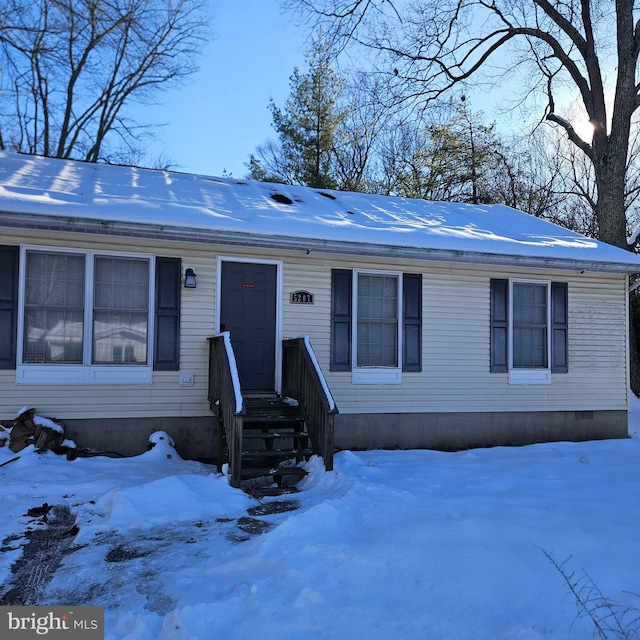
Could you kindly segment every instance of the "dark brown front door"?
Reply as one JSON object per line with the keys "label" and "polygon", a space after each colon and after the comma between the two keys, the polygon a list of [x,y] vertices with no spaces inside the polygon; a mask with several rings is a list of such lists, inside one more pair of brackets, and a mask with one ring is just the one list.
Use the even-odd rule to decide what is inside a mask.
{"label": "dark brown front door", "polygon": [[221,292],[220,329],[229,332],[236,359],[241,387],[243,391],[274,391],[275,387],[276,306],[277,280],[277,265],[222,261]]}

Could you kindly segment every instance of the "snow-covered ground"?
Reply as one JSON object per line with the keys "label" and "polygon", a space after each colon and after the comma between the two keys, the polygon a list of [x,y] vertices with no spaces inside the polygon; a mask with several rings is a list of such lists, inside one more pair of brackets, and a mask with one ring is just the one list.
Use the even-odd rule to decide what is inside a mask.
{"label": "snow-covered ground", "polygon": [[[300,493],[259,501],[232,487],[210,467],[180,459],[164,438],[150,451],[129,459],[90,458],[68,461],[65,457],[24,450],[19,459],[0,467],[2,487],[0,517],[2,595],[12,586],[11,566],[22,554],[26,531],[46,527],[41,517],[25,515],[28,509],[44,505],[68,505],[80,530],[71,529],[56,572],[41,582],[38,604],[104,605],[108,639],[255,639],[341,638],[516,639],[581,639],[593,637],[594,625],[580,613],[565,581],[548,556],[581,581],[583,596],[590,583],[615,605],[640,608],[640,408],[636,402],[632,416],[633,439],[582,443],[559,443],[447,453],[428,451],[340,452],[333,472],[324,473],[317,459],[311,459]],[[265,504],[281,501],[284,512],[264,515]],[[0,450],[0,464],[16,457],[6,448]]]}

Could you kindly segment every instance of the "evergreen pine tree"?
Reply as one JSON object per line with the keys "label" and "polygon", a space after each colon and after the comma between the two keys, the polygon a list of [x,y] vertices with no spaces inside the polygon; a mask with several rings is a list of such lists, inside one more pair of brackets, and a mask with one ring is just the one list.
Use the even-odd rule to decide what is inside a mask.
{"label": "evergreen pine tree", "polygon": [[277,142],[259,146],[251,158],[249,166],[250,178],[278,181],[320,188],[337,188],[338,184],[333,169],[336,134],[346,114],[338,106],[344,91],[344,78],[332,68],[332,50],[320,36],[312,46],[308,59],[308,69],[304,74],[296,67],[290,79],[291,92],[282,110],[271,99],[270,106],[274,127],[278,136]]}

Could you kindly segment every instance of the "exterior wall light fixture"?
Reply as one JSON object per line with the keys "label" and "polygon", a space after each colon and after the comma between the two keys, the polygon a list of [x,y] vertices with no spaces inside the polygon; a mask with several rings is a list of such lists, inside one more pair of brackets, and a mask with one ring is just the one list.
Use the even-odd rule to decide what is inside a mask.
{"label": "exterior wall light fixture", "polygon": [[184,278],[184,288],[196,288],[196,274],[193,269],[189,267],[185,269]]}

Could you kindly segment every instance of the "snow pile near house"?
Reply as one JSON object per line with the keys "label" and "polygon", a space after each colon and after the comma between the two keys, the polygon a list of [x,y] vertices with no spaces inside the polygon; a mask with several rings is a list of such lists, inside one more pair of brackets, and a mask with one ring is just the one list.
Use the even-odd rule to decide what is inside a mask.
{"label": "snow pile near house", "polygon": [[[0,468],[2,487],[0,525],[4,553],[0,557],[2,593],[11,586],[11,565],[20,555],[26,529],[47,525],[22,514],[41,504],[70,506],[80,530],[45,590],[41,604],[105,605],[108,640],[244,638],[371,638],[576,639],[593,637],[593,625],[578,613],[562,577],[543,554],[547,552],[579,578],[585,571],[614,604],[639,608],[640,542],[640,440],[545,444],[450,453],[430,451],[340,452],[333,472],[325,473],[317,457],[309,461],[301,492],[260,503],[230,485],[209,466],[181,460],[163,436],[149,452],[130,459],[89,458],[70,461],[49,452],[37,454],[28,446],[17,460]],[[288,507],[270,514],[268,508],[274,500]],[[5,447],[0,450],[0,464],[13,456]]]}
{"label": "snow pile near house", "polygon": [[215,518],[227,515],[230,510],[234,513],[250,507],[252,503],[247,495],[231,489],[226,480],[214,475],[198,475],[178,473],[166,477],[158,478],[132,486],[117,488],[108,491],[91,505],[84,505],[79,511],[77,522],[81,529],[77,543],[87,543],[99,532],[117,531],[122,532],[132,529],[149,529],[166,524],[168,520],[173,524],[195,520]]}

